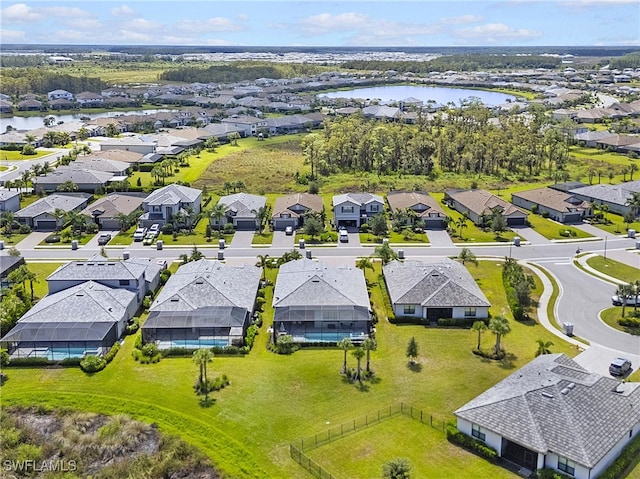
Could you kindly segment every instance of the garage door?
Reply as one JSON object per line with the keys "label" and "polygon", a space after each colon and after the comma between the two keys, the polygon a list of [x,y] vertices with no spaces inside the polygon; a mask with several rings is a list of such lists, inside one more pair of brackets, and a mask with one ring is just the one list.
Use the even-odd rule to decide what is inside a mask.
{"label": "garage door", "polygon": [[56,229],[56,220],[42,220],[37,222],[35,225],[35,229],[47,231],[52,231]]}
{"label": "garage door", "polygon": [[510,226],[521,226],[526,225],[526,218],[508,218],[507,221],[507,225]]}
{"label": "garage door", "polygon": [[290,226],[294,228],[296,228],[297,224],[297,219],[293,219],[289,218],[290,219],[274,219],[273,222],[274,230],[282,231],[284,230],[286,226]]}
{"label": "garage door", "polygon": [[567,223],[579,223],[582,221],[582,217],[580,213],[575,213],[577,214],[568,214],[564,215],[564,222]]}
{"label": "garage door", "polygon": [[251,220],[238,220],[236,223],[236,229],[241,230],[256,230],[256,226],[255,221]]}

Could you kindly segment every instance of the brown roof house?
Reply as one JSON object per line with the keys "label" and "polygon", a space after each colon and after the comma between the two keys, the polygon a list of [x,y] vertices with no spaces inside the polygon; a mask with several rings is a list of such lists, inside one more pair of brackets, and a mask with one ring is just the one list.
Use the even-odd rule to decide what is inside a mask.
{"label": "brown roof house", "polygon": [[443,210],[435,199],[430,196],[425,192],[419,191],[408,192],[400,191],[394,191],[387,194],[387,199],[392,213],[405,212],[411,210],[415,215],[411,214],[408,221],[414,224],[419,221],[423,222],[425,228],[430,229],[441,229],[445,227],[447,217]]}
{"label": "brown roof house", "polygon": [[533,211],[545,216],[547,215],[554,220],[563,223],[580,223],[584,217],[590,215],[591,211],[591,206],[589,202],[583,200],[572,194],[545,187],[520,192],[512,194],[512,203],[517,206]]}
{"label": "brown roof house", "polygon": [[451,207],[462,214],[466,214],[469,219],[477,225],[484,225],[491,216],[494,211],[500,211],[505,218],[508,226],[526,225],[528,214],[519,208],[499,197],[487,191],[486,190],[449,190],[445,192],[444,199]]}
{"label": "brown roof house", "polygon": [[101,230],[119,230],[121,227],[119,216],[121,214],[128,215],[137,210],[142,214],[142,204],[147,195],[143,193],[112,193],[102,198],[101,198],[84,209],[81,213],[92,218],[98,225]]}
{"label": "brown roof house", "polygon": [[318,195],[306,193],[296,193],[278,197],[275,201],[272,216],[273,230],[283,230],[288,226],[295,228],[303,226],[305,214],[311,212],[320,214],[323,209],[323,205],[322,198]]}

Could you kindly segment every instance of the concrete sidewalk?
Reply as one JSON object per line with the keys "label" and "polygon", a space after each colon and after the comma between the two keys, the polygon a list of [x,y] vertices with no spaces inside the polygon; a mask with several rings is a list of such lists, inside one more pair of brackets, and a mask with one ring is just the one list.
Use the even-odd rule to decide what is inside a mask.
{"label": "concrete sidewalk", "polygon": [[600,256],[594,253],[589,253],[580,256],[576,259],[579,265],[590,274],[599,278],[605,281],[615,284],[615,285],[624,284],[625,282],[601,272],[591,267],[587,262],[589,258]]}

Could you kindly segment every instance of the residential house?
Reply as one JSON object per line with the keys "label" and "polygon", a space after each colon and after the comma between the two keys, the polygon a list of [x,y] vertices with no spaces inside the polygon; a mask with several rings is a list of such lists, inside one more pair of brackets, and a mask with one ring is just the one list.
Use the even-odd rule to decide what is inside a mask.
{"label": "residential house", "polygon": [[75,184],[78,191],[89,192],[93,193],[100,189],[104,190],[108,183],[112,181],[123,179],[109,172],[98,171],[72,166],[62,166],[45,175],[34,177],[31,179],[35,191],[53,192],[57,191],[60,186],[68,182]]}
{"label": "residential house", "polygon": [[12,102],[8,100],[0,99],[0,113],[7,114],[12,114],[13,112],[13,107]]}
{"label": "residential house", "polygon": [[573,136],[574,141],[580,144],[581,143],[588,147],[596,147],[596,142],[603,139],[612,137],[615,135],[607,131],[587,131],[589,132],[579,133]]}
{"label": "residential house", "polygon": [[51,231],[60,228],[65,224],[65,217],[56,217],[56,209],[66,213],[73,211],[80,211],[87,206],[93,195],[82,193],[55,193],[39,199],[33,203],[21,209],[15,213],[15,218],[19,223],[24,224],[30,227],[34,230],[47,231]]}
{"label": "residential house", "polygon": [[204,130],[208,131],[211,135],[215,137],[221,142],[229,142],[229,135],[237,133],[242,136],[246,136],[246,132],[245,128],[235,126],[231,124],[225,123],[210,123],[204,127]]}
{"label": "residential house", "polygon": [[304,223],[305,214],[312,213],[322,214],[323,208],[322,196],[306,193],[296,193],[276,198],[273,209],[272,218],[272,224],[273,230],[284,230],[288,225],[294,228],[302,227]]}
{"label": "residential house", "polygon": [[68,166],[71,168],[77,168],[111,173],[117,176],[126,177],[131,167],[131,164],[126,162],[93,156],[89,157],[79,157]]}
{"label": "residential house", "polygon": [[129,215],[137,210],[142,211],[142,204],[147,195],[144,193],[111,193],[106,196],[99,199],[81,211],[81,214],[92,218],[101,230],[117,230],[121,229],[120,215]]}
{"label": "residential house", "polygon": [[66,90],[58,89],[48,92],[47,96],[49,101],[58,100],[56,99],[61,99],[69,101],[73,101],[74,99],[74,95]]}
{"label": "residential house", "polygon": [[494,212],[499,212],[505,219],[508,226],[513,226],[526,225],[528,214],[524,211],[499,197],[484,190],[449,190],[445,192],[444,199],[452,208],[461,213],[466,215],[476,225],[485,225]]}
{"label": "residential house", "polygon": [[496,450],[499,456],[531,471],[544,468],[550,468],[578,479],[595,479],[617,458],[620,453],[640,432],[640,383],[622,383],[616,379],[590,372],[563,354],[538,355],[538,357],[455,411],[457,426],[460,431],[485,443]]}
{"label": "residential house", "polygon": [[517,206],[533,211],[535,209],[538,214],[545,216],[549,216],[552,220],[564,223],[580,223],[583,219],[591,214],[591,207],[590,203],[579,198],[572,194],[549,188],[539,188],[512,194],[512,203]]}
{"label": "residential house", "polygon": [[5,211],[16,212],[20,209],[20,202],[19,193],[17,190],[13,191],[5,188],[0,188],[0,213]]}
{"label": "residential house", "polygon": [[76,95],[76,100],[81,108],[87,108],[100,107],[104,105],[104,99],[102,95],[90,92],[83,92]]}
{"label": "residential house", "polygon": [[185,222],[194,219],[201,211],[202,190],[197,189],[175,184],[171,184],[154,191],[145,198],[142,205],[144,212],[139,220],[139,224],[145,228],[155,223],[162,225],[172,222],[176,214],[180,213],[185,216]]}
{"label": "residential house", "polygon": [[143,343],[155,343],[162,349],[179,348],[196,349],[202,347],[224,347],[233,345],[242,346],[247,328],[251,323],[257,293],[261,276],[261,269],[251,265],[230,266],[221,262],[204,259],[184,264],[169,279],[151,306],[148,317],[142,327]]}
{"label": "residential house", "polygon": [[259,209],[266,206],[266,197],[244,193],[237,193],[230,195],[224,196],[219,199],[218,204],[225,205],[226,209],[225,218],[219,220],[212,217],[210,219],[210,224],[218,228],[227,223],[232,223],[236,229],[243,230],[255,230],[260,228],[260,221],[256,214]]}
{"label": "residential house", "polygon": [[145,141],[139,137],[135,136],[128,136],[123,138],[106,138],[99,143],[100,148],[102,151],[116,149],[135,152],[145,155],[151,153],[156,153],[157,143],[153,141]]}
{"label": "residential house", "polygon": [[632,198],[634,193],[640,193],[640,181],[636,180],[617,185],[603,184],[598,184],[581,187],[570,190],[570,193],[579,199],[590,202],[594,210],[600,207],[605,204],[609,211],[623,215],[631,211],[632,208],[627,203],[630,198]]}
{"label": "residential house", "polygon": [[24,256],[17,256],[4,255],[0,257],[0,287],[4,288],[10,286],[8,279],[9,274],[16,270],[21,266],[25,264]]}
{"label": "residential house", "polygon": [[287,334],[292,336],[294,342],[323,342],[334,343],[344,338],[348,338],[355,342],[360,342],[367,338],[371,330],[371,314],[368,294],[364,274],[360,269],[350,266],[333,266],[308,259],[302,259],[284,263],[279,270],[273,295],[274,319],[274,336]]}
{"label": "residential house", "polygon": [[228,124],[237,128],[241,128],[244,132],[243,136],[256,136],[261,129],[268,129],[268,124],[266,119],[248,116],[233,116],[235,117],[225,118],[220,122]]}
{"label": "residential house", "polygon": [[43,102],[39,100],[35,99],[26,99],[19,102],[17,106],[18,110],[25,111],[41,111],[45,109]]}
{"label": "residential house", "polygon": [[442,318],[465,319],[483,319],[488,317],[488,309],[490,305],[486,297],[465,267],[462,264],[447,258],[432,262],[410,261],[393,261],[383,267],[385,281],[394,313],[398,317],[413,317],[420,318],[430,321],[435,321]]}
{"label": "residential house", "polygon": [[358,227],[367,222],[369,218],[384,212],[384,201],[381,196],[368,193],[347,193],[334,196],[332,202],[335,223],[338,227],[342,226],[347,227]]}
{"label": "residential house", "polygon": [[418,191],[407,192],[403,191],[393,191],[387,194],[387,199],[392,213],[408,213],[408,218],[411,224],[415,224],[420,221],[426,229],[442,229],[446,227],[447,217],[443,210],[436,200],[430,196],[426,192]]}
{"label": "residential house", "polygon": [[7,349],[12,358],[40,357],[58,361],[69,358],[81,358],[87,355],[104,355],[123,334],[128,322],[134,315],[138,307],[135,292],[120,288],[114,288],[92,281],[87,281],[69,288],[46,296],[42,299],[18,320],[17,324],[0,341]]}

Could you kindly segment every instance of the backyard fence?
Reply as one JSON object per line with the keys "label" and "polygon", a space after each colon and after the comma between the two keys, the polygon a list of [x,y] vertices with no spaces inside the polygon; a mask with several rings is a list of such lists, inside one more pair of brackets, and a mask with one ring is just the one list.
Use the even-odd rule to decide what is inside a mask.
{"label": "backyard fence", "polygon": [[333,475],[306,455],[303,451],[308,451],[342,438],[347,435],[369,427],[396,416],[405,415],[444,433],[446,428],[446,421],[407,404],[400,403],[395,405],[391,405],[378,411],[339,425],[330,427],[326,431],[298,439],[290,444],[290,456],[315,477],[321,479],[336,479]]}

